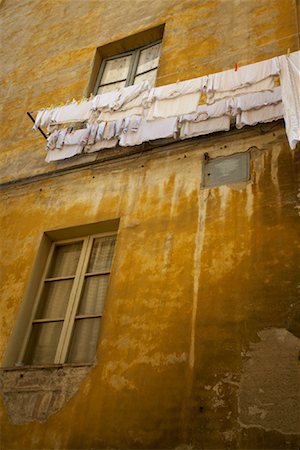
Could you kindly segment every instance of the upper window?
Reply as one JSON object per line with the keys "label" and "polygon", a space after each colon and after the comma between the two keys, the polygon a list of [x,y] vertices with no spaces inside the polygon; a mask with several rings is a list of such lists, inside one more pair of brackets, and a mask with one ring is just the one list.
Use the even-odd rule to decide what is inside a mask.
{"label": "upper window", "polygon": [[138,84],[147,79],[152,87],[155,83],[156,75],[158,67],[161,45],[161,40],[153,43],[128,52],[103,59],[97,79],[94,94],[99,94],[115,90],[126,86]]}
{"label": "upper window", "polygon": [[65,363],[89,363],[93,361],[95,356],[111,268],[116,236],[114,232],[98,235],[93,235],[71,240],[53,242],[49,253],[44,272],[38,291],[29,326],[19,360],[19,364],[39,365]]}

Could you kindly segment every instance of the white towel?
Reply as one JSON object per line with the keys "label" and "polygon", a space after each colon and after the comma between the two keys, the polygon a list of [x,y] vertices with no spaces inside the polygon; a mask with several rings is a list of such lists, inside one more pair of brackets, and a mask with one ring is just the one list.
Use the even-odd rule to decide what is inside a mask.
{"label": "white towel", "polygon": [[[236,70],[233,69],[213,74],[208,76],[207,91],[208,103],[212,102],[220,98],[227,97],[229,93],[238,90],[242,93],[241,89],[245,92],[257,92],[261,90],[272,89],[272,80],[274,76],[279,74],[279,65],[278,58],[273,58],[271,59],[248,65],[240,67]],[[254,84],[257,87],[253,87]]]}
{"label": "white towel", "polygon": [[77,122],[83,122],[89,119],[92,112],[92,101],[83,101],[79,103],[75,102],[71,103],[58,108],[55,114],[52,118],[53,121],[58,124]]}
{"label": "white towel", "polygon": [[164,138],[174,137],[177,131],[177,118],[172,118],[160,119],[151,121],[147,121],[142,118],[138,126],[137,121],[137,117],[131,119],[131,120],[126,133],[126,127],[123,131],[120,136],[120,146],[130,146],[139,145],[144,142]]}
{"label": "white towel", "polygon": [[265,123],[270,122],[281,119],[283,116],[283,106],[281,101],[279,103],[263,106],[261,108],[251,109],[239,112],[236,117],[236,127],[239,129],[246,125],[254,126],[259,123]]}
{"label": "white towel", "polygon": [[82,152],[83,148],[83,146],[77,145],[65,145],[60,151],[59,149],[49,150],[45,159],[46,162],[48,162],[60,160],[72,157],[73,156]]}
{"label": "white towel", "polygon": [[180,139],[186,139],[195,136],[206,135],[214,132],[223,131],[228,131],[230,128],[230,117],[226,115],[225,116],[212,118],[202,121],[196,122],[190,121],[192,122],[184,121],[180,130]]}
{"label": "white towel", "polygon": [[295,149],[297,144],[300,140],[300,50],[289,55],[284,55],[279,57],[280,66],[281,72],[280,77],[282,92],[282,97],[284,112],[283,113],[288,141],[291,149]]}

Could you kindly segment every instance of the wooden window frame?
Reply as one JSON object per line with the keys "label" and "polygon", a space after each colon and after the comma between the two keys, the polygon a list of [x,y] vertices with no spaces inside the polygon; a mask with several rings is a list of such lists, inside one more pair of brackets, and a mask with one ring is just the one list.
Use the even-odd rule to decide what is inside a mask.
{"label": "wooden window frame", "polygon": [[[126,52],[119,53],[115,55],[108,57],[104,58],[101,63],[100,69],[97,77],[93,93],[95,95],[97,95],[98,89],[103,86],[107,86],[112,85],[118,82],[125,82],[125,87],[129,86],[134,84],[135,76],[150,72],[154,70],[158,70],[158,66],[154,68],[145,71],[138,75],[137,72],[141,52],[158,44],[162,44],[162,39],[157,40],[148,44]],[[113,60],[128,56],[132,54],[132,58],[126,78],[112,82],[104,83],[101,86],[101,80],[103,76],[106,65],[107,62]]]}
{"label": "wooden window frame", "polygon": [[[16,365],[20,366],[27,365],[24,361],[32,329],[33,323],[51,323],[59,320],[63,322],[54,360],[52,364],[62,364],[66,363],[69,348],[71,343],[73,330],[75,325],[75,320],[82,319],[97,318],[101,318],[104,314],[77,316],[76,314],[83,290],[85,278],[100,275],[110,275],[112,269],[114,254],[113,255],[112,262],[109,270],[94,272],[96,273],[87,273],[88,265],[92,250],[92,247],[95,239],[103,237],[117,236],[117,231],[111,232],[99,233],[75,238],[53,241],[50,248],[43,273],[40,282],[28,325],[20,351],[18,360]],[[69,297],[66,311],[63,319],[50,318],[40,319],[35,318],[36,313],[41,301],[43,291],[45,284],[50,281],[57,281],[65,279],[74,279]],[[70,244],[82,241],[82,247],[74,276],[53,277],[51,278],[47,277],[48,272],[53,259],[55,248],[65,244]],[[29,364],[32,366],[41,364]],[[81,362],[86,364],[86,361]]]}

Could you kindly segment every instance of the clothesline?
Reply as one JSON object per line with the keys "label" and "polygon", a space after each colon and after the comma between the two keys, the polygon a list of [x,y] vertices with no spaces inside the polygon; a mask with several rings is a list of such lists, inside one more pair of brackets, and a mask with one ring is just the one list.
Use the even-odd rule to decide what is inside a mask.
{"label": "clothesline", "polygon": [[[78,103],[74,100],[64,105],[38,111],[34,127],[47,126],[50,134],[47,145],[48,153],[46,160],[54,160],[72,156],[81,152],[90,152],[119,145],[123,146],[138,145],[143,142],[174,136],[183,139],[190,137],[228,129],[233,119],[237,127],[275,120],[284,117],[290,147],[294,149],[300,138],[300,94],[297,88],[300,84],[300,51],[256,63],[213,74],[154,88],[150,87],[146,81],[138,85],[130,86],[83,100]],[[68,131],[73,124],[80,125],[82,130]],[[275,84],[279,76],[281,88]]]}

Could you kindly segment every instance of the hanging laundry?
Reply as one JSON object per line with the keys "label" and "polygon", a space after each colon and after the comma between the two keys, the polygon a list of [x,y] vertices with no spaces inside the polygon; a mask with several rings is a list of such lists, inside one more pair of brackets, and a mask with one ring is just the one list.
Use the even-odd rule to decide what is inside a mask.
{"label": "hanging laundry", "polygon": [[275,87],[273,91],[264,91],[256,93],[245,94],[231,98],[229,102],[231,110],[233,115],[237,114],[238,111],[244,111],[261,108],[262,106],[273,105],[281,102],[282,98],[281,87]]}
{"label": "hanging laundry", "polygon": [[139,118],[133,117],[131,119],[126,132],[125,126],[123,130],[120,137],[120,146],[130,146],[139,145],[144,142],[158,139],[175,137],[177,130],[177,117],[173,118],[159,119],[151,121],[148,121],[143,118]]}
{"label": "hanging laundry", "polygon": [[82,151],[84,147],[79,145],[64,145],[62,149],[56,149],[49,151],[48,152],[45,161],[49,163],[49,162],[56,161],[72,157],[78,154],[82,153]]}
{"label": "hanging laundry", "polygon": [[58,107],[53,107],[55,108],[50,108],[39,110],[36,117],[34,127],[33,125],[33,130],[35,131],[40,127],[45,127],[49,126],[51,122],[53,117],[54,117],[58,110]]}
{"label": "hanging laundry", "polygon": [[230,128],[230,117],[226,115],[220,117],[210,118],[206,120],[196,122],[194,121],[184,121],[180,129],[180,139],[186,139],[191,137],[209,134],[214,132],[223,131],[228,131]]}
{"label": "hanging laundry", "polygon": [[103,137],[104,132],[106,124],[106,122],[100,122],[98,126],[98,128],[97,133],[95,138],[95,142],[101,141]]}
{"label": "hanging laundry", "polygon": [[207,77],[200,77],[189,80],[180,82],[151,89],[150,93],[147,99],[145,99],[144,104],[149,107],[149,112],[146,116],[148,120],[153,120],[159,118],[166,118],[195,112],[199,103],[200,96],[206,85]]}
{"label": "hanging laundry", "polygon": [[213,74],[208,76],[206,91],[207,95],[207,103],[212,103],[222,98],[225,98],[249,92],[257,92],[265,90],[271,90],[275,87],[274,76],[278,75],[280,70],[279,65],[278,58],[273,58],[271,59],[248,65],[240,67],[236,71],[233,69]]}
{"label": "hanging laundry", "polygon": [[282,119],[283,115],[283,106],[281,101],[279,103],[267,105],[260,108],[250,109],[237,113],[236,120],[236,128],[240,129],[241,128],[246,125],[253,126],[259,123],[266,123],[281,119]]}
{"label": "hanging laundry", "polygon": [[198,122],[211,118],[220,117],[226,115],[230,115],[231,112],[230,99],[224,99],[226,100],[221,100],[211,105],[199,105],[195,113],[180,116],[179,122],[189,121]]}
{"label": "hanging laundry", "polygon": [[280,69],[281,69],[280,77],[282,92],[282,98],[284,111],[283,115],[285,123],[287,137],[289,142],[290,148],[294,150],[297,144],[300,140],[300,66],[300,50],[287,55],[279,56]]}
{"label": "hanging laundry", "polygon": [[88,101],[83,101],[79,103],[75,101],[67,105],[57,108],[55,115],[51,118],[55,123],[60,124],[78,122],[83,122],[89,119],[91,115],[92,111],[92,101],[86,100]]}
{"label": "hanging laundry", "polygon": [[94,124],[89,124],[88,123],[87,128],[89,131],[89,135],[87,144],[90,145],[94,144],[96,139],[96,137],[98,130],[99,124],[97,123],[92,123]]}

